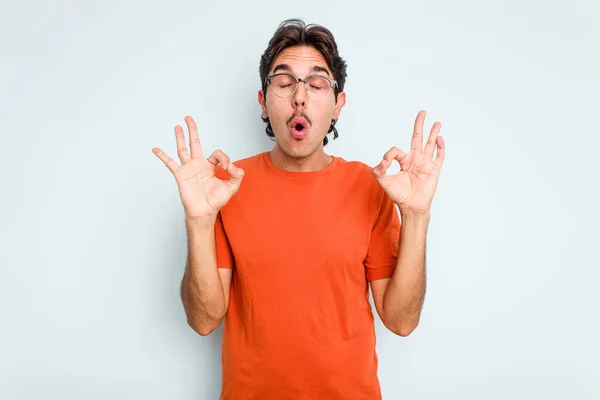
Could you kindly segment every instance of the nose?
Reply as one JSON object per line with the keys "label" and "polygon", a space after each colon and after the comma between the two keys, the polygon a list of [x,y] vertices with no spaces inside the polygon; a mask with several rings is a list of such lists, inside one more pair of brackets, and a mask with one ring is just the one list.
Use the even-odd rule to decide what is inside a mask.
{"label": "nose", "polygon": [[294,107],[296,108],[300,107],[304,107],[306,106],[307,94],[306,87],[302,86],[307,84],[304,82],[298,82],[295,93],[294,93],[293,97]]}

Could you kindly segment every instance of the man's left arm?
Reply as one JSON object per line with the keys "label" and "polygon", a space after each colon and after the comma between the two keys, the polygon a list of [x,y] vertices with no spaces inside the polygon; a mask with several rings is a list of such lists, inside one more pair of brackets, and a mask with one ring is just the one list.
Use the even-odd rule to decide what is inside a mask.
{"label": "man's left arm", "polygon": [[[407,336],[415,329],[419,321],[426,289],[426,268],[425,264],[426,238],[429,221],[431,204],[436,190],[445,153],[445,142],[439,134],[441,127],[439,122],[434,123],[424,149],[423,146],[423,128],[426,111],[422,110],[418,114],[415,121],[410,150],[407,154],[395,146],[383,155],[382,161],[373,169],[373,174],[383,190],[399,209],[402,221],[396,266],[390,279],[371,280],[371,287],[377,311],[386,327],[398,335]],[[394,161],[399,162],[401,170],[393,175],[387,175],[387,170]]]}
{"label": "man's left arm", "polygon": [[377,312],[385,326],[391,331],[401,336],[408,336],[418,326],[426,290],[426,238],[429,222],[429,214],[417,215],[406,212],[401,212],[401,220],[402,220],[396,266],[391,278],[374,280],[370,282],[373,297]]}

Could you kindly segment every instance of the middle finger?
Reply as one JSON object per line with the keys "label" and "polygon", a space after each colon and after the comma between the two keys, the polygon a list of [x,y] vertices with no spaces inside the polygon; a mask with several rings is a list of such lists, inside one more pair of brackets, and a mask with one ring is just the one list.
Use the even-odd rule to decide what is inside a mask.
{"label": "middle finger", "polygon": [[190,157],[186,145],[182,126],[177,125],[174,130],[175,130],[176,141],[177,147],[177,153],[180,159],[181,165],[185,165],[189,161]]}

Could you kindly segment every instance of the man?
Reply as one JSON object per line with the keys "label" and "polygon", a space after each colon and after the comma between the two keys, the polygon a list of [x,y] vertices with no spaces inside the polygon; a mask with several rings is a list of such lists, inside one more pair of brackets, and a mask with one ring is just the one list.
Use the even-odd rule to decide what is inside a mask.
{"label": "man", "polygon": [[[400,336],[408,336],[418,325],[425,292],[425,246],[431,206],[444,156],[444,142],[439,133],[441,125],[436,122],[423,149],[424,110],[417,114],[409,153],[394,147],[385,153],[381,162],[373,168],[324,153],[328,132],[338,133],[334,126],[347,99],[343,89],[347,66],[339,55],[333,36],[327,29],[292,19],[281,24],[260,60],[261,87],[258,96],[267,130],[275,142],[272,150],[235,162],[218,149],[205,159],[200,144],[196,124],[190,116],[185,118],[190,138],[188,151],[181,126],[174,127],[181,166],[156,147],[153,151],[175,175],[185,213],[189,250],[182,286],[182,298],[189,325],[202,336],[210,334],[224,319],[221,399],[380,399],[373,314],[369,303],[368,288],[372,291],[376,311],[386,327]],[[385,173],[394,160],[398,161],[402,171],[392,176]]]}

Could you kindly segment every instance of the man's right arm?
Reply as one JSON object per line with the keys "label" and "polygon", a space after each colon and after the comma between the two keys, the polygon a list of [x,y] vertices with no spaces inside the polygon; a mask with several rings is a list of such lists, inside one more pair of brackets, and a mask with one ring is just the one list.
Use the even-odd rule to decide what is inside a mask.
{"label": "man's right arm", "polygon": [[[177,125],[175,131],[177,150],[181,166],[159,148],[155,147],[151,150],[165,165],[175,177],[186,218],[186,227],[188,238],[188,256],[184,275],[181,285],[181,296],[188,323],[195,331],[204,336],[216,329],[225,316],[229,299],[229,290],[232,278],[232,271],[229,264],[218,269],[215,238],[215,224],[218,213],[239,189],[245,173],[243,169],[234,165],[226,154],[216,149],[208,158],[204,158],[199,139],[197,126],[192,117],[186,115],[185,120],[189,130],[189,153],[186,145],[184,132],[181,126]],[[216,176],[217,168],[222,168],[225,180]]]}
{"label": "man's right arm", "polygon": [[186,228],[188,239],[188,256],[184,275],[181,286],[181,296],[187,318],[188,323],[199,335],[206,336],[217,328],[223,319],[227,311],[232,273],[231,269],[217,268],[217,260],[215,238],[215,217],[204,220],[192,220],[186,219]]}

